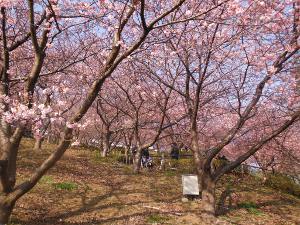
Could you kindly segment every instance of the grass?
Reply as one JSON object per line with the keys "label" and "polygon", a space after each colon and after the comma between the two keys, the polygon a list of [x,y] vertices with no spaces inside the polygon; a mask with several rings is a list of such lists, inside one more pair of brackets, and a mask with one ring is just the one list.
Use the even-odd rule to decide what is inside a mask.
{"label": "grass", "polygon": [[173,177],[179,174],[178,173],[176,170],[165,170],[164,173],[165,176],[169,177]]}
{"label": "grass", "polygon": [[112,152],[112,154],[108,157],[103,157],[102,158],[101,153],[99,149],[95,149],[97,150],[92,151],[92,159],[96,162],[101,163],[114,164],[118,163],[118,160],[120,156],[120,153],[116,152]]}
{"label": "grass", "polygon": [[295,183],[291,178],[285,175],[281,174],[272,174],[267,176],[266,184],[271,187],[280,191],[300,197],[300,185]]}
{"label": "grass", "polygon": [[160,215],[161,214],[152,214],[150,215],[149,215],[147,219],[147,223],[153,224],[164,223],[168,221],[169,219],[168,217]]}
{"label": "grass", "polygon": [[240,204],[239,202],[237,206],[240,208],[243,208],[247,210],[249,212],[255,215],[261,215],[265,214],[260,210],[259,211],[259,207],[256,203],[252,202],[241,202]]}
{"label": "grass", "polygon": [[[39,182],[41,184],[51,185],[53,187],[57,190],[65,190],[70,191],[74,190],[78,188],[78,185],[76,183],[72,182],[55,182],[54,178],[52,176],[46,175],[42,177]],[[87,188],[89,187],[87,186],[86,186]]]}
{"label": "grass", "polygon": [[56,188],[54,189],[61,190],[66,190],[71,191],[78,188],[78,185],[76,183],[70,182],[63,182],[59,183],[55,183],[52,185]]}
{"label": "grass", "polygon": [[255,204],[257,203],[249,202],[241,202],[243,203],[239,203],[238,206],[238,207],[248,209],[253,208],[257,208],[259,207]]}
{"label": "grass", "polygon": [[260,210],[255,208],[250,208],[246,210],[250,211],[249,212],[253,214],[258,216],[263,215],[265,214]]}

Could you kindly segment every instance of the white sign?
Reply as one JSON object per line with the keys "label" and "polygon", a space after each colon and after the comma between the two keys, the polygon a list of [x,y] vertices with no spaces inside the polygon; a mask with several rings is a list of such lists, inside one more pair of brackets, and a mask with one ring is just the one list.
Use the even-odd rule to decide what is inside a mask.
{"label": "white sign", "polygon": [[199,195],[199,191],[198,176],[196,175],[192,175],[193,174],[189,175],[182,175],[183,194],[184,195]]}

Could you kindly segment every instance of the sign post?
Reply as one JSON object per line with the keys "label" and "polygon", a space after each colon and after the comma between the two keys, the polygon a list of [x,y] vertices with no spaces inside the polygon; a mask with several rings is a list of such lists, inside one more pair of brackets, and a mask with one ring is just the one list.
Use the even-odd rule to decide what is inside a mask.
{"label": "sign post", "polygon": [[182,175],[182,181],[183,191],[183,195],[186,197],[182,199],[184,200],[182,201],[187,201],[187,197],[195,197],[199,196],[199,188],[198,177],[197,175],[189,174],[185,174],[187,175]]}

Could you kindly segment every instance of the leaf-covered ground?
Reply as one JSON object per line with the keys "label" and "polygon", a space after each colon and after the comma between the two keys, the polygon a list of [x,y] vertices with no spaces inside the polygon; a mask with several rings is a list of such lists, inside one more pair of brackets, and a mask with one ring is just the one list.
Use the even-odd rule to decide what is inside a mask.
{"label": "leaf-covered ground", "polygon": [[[50,225],[54,224],[63,225],[80,224],[84,225],[93,224],[128,224],[132,225],[155,224],[170,224],[174,225],[195,224],[300,224],[300,199],[293,196],[276,191],[261,184],[259,180],[251,176],[239,178],[233,175],[225,177],[219,184],[218,195],[228,183],[232,186],[232,207],[225,215],[214,218],[208,216],[202,212],[201,201],[197,199],[192,201],[182,202],[181,176],[183,172],[179,169],[175,171],[168,170],[164,172],[154,171],[143,171],[138,175],[133,174],[130,167],[117,162],[112,159],[96,159],[94,151],[79,149],[70,149],[56,166],[47,173],[33,190],[18,201],[12,217],[11,224],[34,225]],[[44,146],[43,152],[34,153],[30,150],[33,145],[33,141],[25,140],[22,145],[18,162],[18,172],[19,182],[26,179],[29,175],[50,152],[53,146],[49,145]]]}

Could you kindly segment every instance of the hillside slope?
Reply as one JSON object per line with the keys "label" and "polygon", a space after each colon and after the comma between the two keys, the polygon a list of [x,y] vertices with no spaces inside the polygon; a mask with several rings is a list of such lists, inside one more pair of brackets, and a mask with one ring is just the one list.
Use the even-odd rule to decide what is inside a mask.
{"label": "hillside slope", "polygon": [[[196,200],[183,203],[181,199],[181,172],[168,170],[164,172],[154,171],[144,171],[139,175],[133,175],[130,167],[116,162],[111,159],[97,160],[94,153],[88,150],[69,149],[63,158],[39,183],[33,190],[18,201],[13,215],[11,224],[34,225],[48,225],[56,224],[63,225],[80,224],[84,225],[93,224],[128,224],[132,225],[155,224],[261,224],[300,224],[300,200],[293,196],[279,192],[256,182],[252,176],[241,178],[238,182],[235,176],[227,176],[219,185],[218,194],[226,182],[232,184],[233,192],[232,198],[233,206],[226,215],[215,218],[211,218],[201,213],[201,200]],[[20,168],[18,172],[19,182],[24,179],[38,166],[42,159],[46,158],[53,146],[46,145],[44,151],[33,154],[31,150],[34,142],[28,140],[23,141],[18,163]]]}

